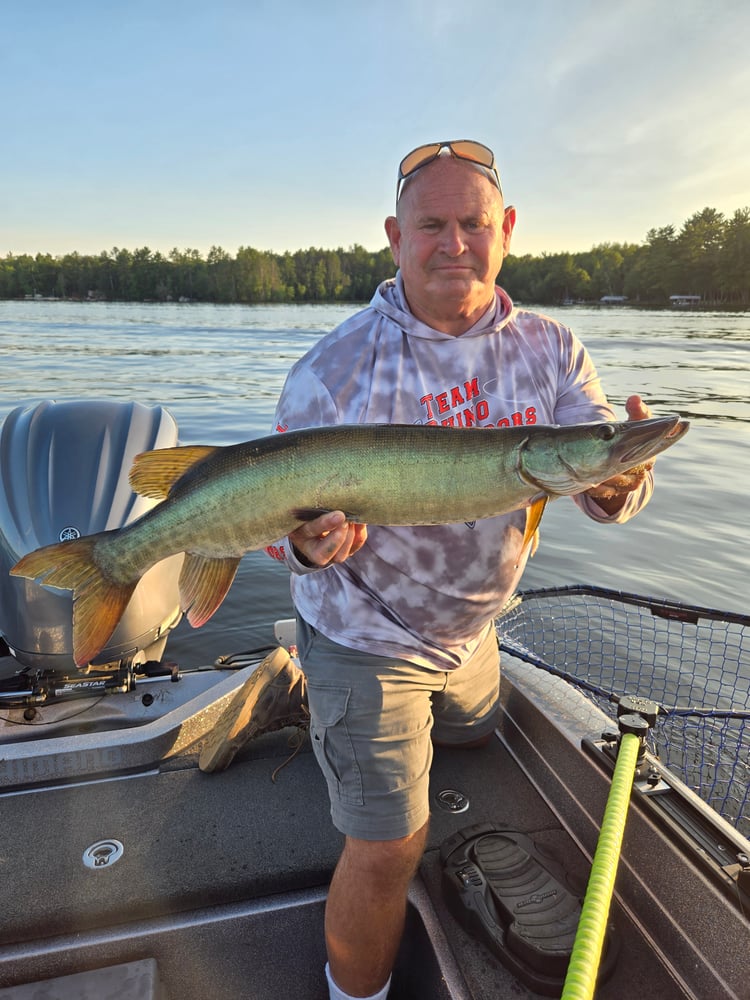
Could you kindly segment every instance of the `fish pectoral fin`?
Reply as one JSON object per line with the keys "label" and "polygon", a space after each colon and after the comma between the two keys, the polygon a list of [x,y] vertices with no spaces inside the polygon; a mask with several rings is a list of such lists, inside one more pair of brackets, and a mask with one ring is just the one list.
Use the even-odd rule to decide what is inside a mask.
{"label": "fish pectoral fin", "polygon": [[124,612],[138,581],[123,584],[110,580],[94,562],[94,548],[101,533],[43,547],[25,555],[11,570],[11,574],[37,580],[45,585],[73,591],[73,655],[77,666],[87,666],[106,645]]}
{"label": "fish pectoral fin", "polygon": [[240,561],[240,557],[212,558],[193,553],[186,553],[179,580],[181,606],[192,626],[198,628],[207,622],[220,606],[230,588],[236,574]]}
{"label": "fish pectoral fin", "polygon": [[133,490],[140,495],[156,499],[165,499],[174,485],[186,472],[218,450],[215,446],[192,445],[172,448],[158,449],[141,453],[135,457],[129,476],[129,481]]}
{"label": "fish pectoral fin", "polygon": [[531,542],[532,546],[531,556],[534,555],[538,546],[538,538],[539,526],[549,498],[545,496],[536,500],[527,508],[525,529],[522,544],[522,552]]}

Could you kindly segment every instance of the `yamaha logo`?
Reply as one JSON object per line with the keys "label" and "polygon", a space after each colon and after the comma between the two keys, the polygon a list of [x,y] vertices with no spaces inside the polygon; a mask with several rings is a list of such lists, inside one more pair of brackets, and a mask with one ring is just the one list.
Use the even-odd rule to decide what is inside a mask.
{"label": "yamaha logo", "polygon": [[60,531],[59,535],[59,539],[61,542],[73,540],[80,538],[82,533],[74,526],[67,526]]}

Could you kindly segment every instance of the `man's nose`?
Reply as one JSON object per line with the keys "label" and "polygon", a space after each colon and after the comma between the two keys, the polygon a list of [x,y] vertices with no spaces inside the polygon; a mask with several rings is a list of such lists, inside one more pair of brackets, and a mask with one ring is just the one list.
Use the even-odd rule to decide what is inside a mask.
{"label": "man's nose", "polygon": [[466,246],[463,232],[459,224],[450,224],[443,229],[443,251],[452,256],[458,256],[465,250]]}

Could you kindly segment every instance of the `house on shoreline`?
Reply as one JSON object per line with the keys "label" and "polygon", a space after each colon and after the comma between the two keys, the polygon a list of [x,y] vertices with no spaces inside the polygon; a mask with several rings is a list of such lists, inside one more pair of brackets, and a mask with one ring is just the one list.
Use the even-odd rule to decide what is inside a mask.
{"label": "house on shoreline", "polygon": [[700,304],[701,300],[701,295],[687,295],[677,294],[675,295],[670,295],[670,305],[674,307],[687,308]]}

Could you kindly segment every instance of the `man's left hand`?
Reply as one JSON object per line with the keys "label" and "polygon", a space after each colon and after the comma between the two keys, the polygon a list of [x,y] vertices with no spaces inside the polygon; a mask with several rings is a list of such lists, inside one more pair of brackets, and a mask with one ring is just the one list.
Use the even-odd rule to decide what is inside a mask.
{"label": "man's left hand", "polygon": [[[654,463],[652,460],[624,473],[616,475],[592,488],[587,490],[585,494],[595,500],[609,514],[617,513],[624,503],[627,495],[640,487]],[[626,402],[626,410],[629,420],[644,420],[652,417],[652,412],[639,395],[631,395]]]}

